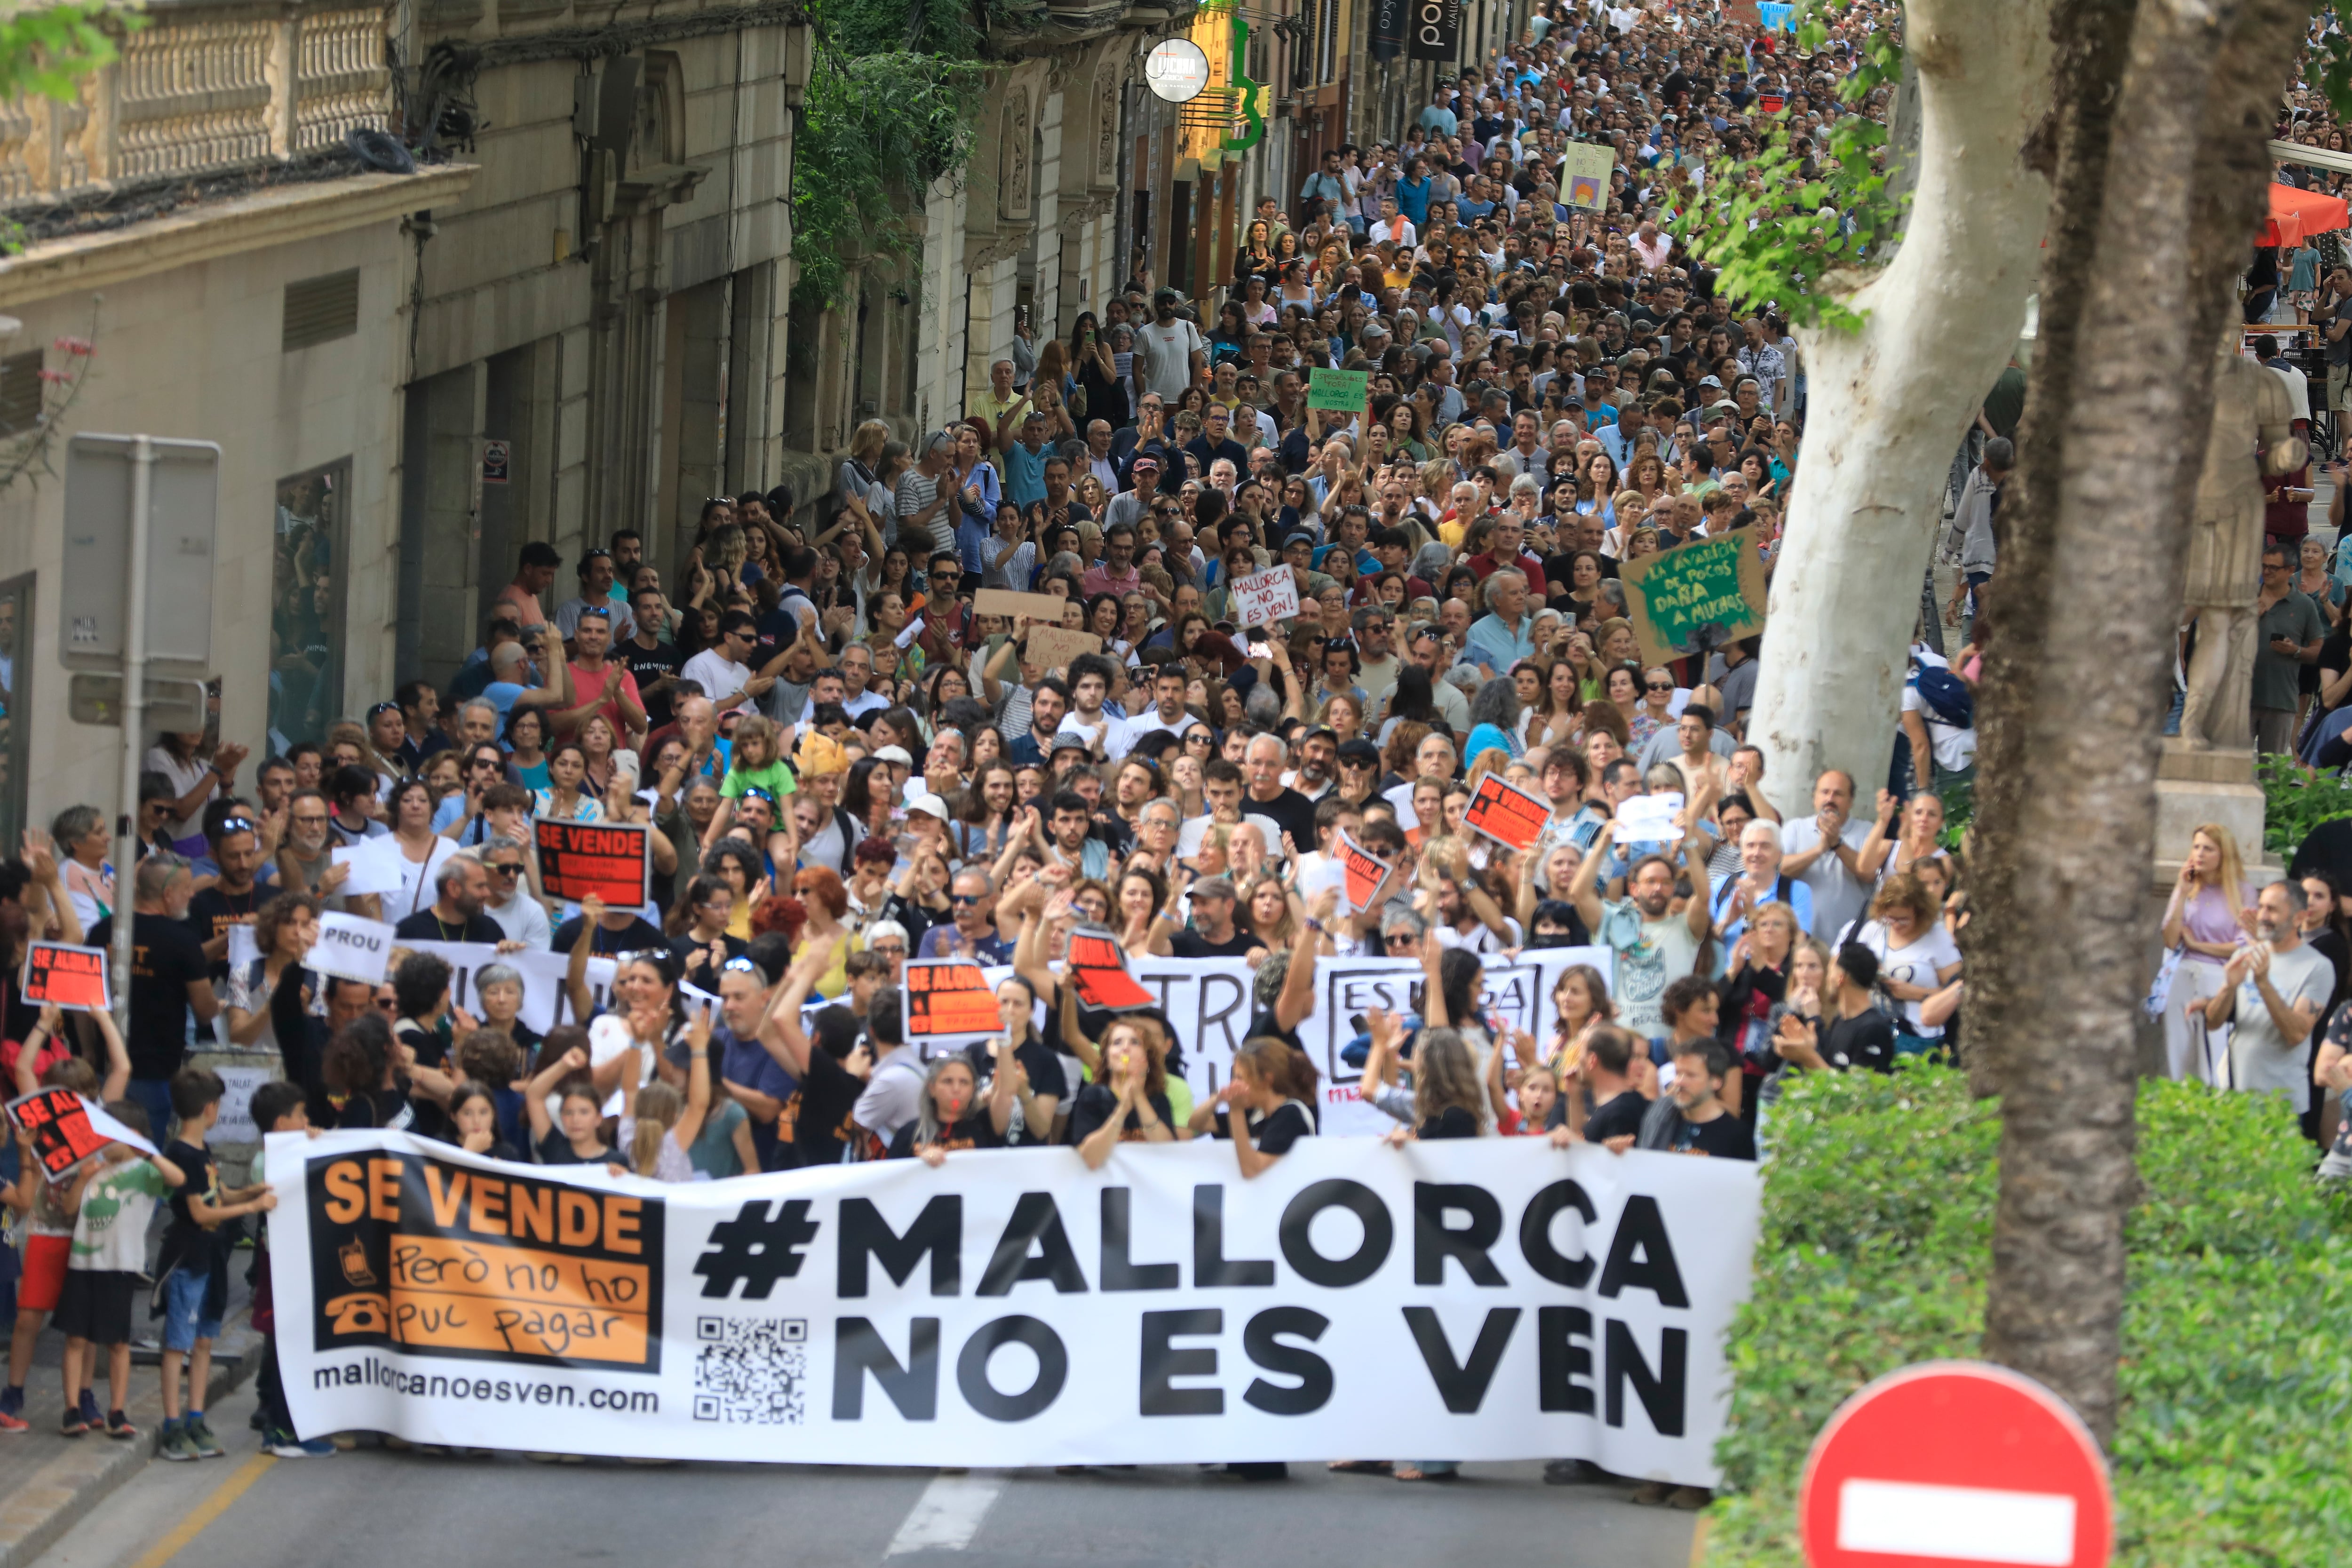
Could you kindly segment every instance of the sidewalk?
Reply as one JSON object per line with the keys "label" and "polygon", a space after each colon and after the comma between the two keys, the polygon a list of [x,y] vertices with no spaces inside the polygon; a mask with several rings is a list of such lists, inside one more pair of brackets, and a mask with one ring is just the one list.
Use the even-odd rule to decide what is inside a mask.
{"label": "sidewalk", "polygon": [[[26,1568],[110,1494],[141,1470],[154,1454],[163,1417],[160,1381],[152,1352],[135,1352],[131,1398],[124,1408],[142,1434],[135,1441],[110,1440],[99,1432],[68,1439],[57,1430],[62,1412],[58,1377],[63,1338],[52,1328],[44,1330],[26,1386],[27,1433],[0,1434],[0,1568]],[[212,1408],[258,1369],[264,1337],[251,1329],[240,1253],[228,1319],[215,1350],[206,1408]],[[239,1423],[235,1430],[218,1432],[233,1458],[256,1447],[255,1436]],[[133,1331],[150,1331],[142,1317]]]}

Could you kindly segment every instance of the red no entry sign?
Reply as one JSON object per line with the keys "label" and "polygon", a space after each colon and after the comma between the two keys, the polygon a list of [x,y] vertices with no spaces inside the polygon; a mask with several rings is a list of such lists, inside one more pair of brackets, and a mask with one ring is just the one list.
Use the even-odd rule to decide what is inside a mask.
{"label": "red no entry sign", "polygon": [[1867,1385],[1838,1410],[1815,1441],[1800,1485],[1799,1512],[1807,1561],[1814,1568],[1943,1568],[1947,1565],[2009,1564],[2038,1568],[2105,1568],[2112,1550],[2112,1508],[2105,1461],[2089,1432],[2065,1403],[2032,1379],[1989,1363],[1946,1361],[1906,1368]]}

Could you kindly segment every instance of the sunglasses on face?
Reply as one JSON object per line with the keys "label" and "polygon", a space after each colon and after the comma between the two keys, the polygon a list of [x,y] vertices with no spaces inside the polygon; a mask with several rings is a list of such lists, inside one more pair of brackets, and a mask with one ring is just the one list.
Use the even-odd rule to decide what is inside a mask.
{"label": "sunglasses on face", "polygon": [[523,868],[520,864],[513,864],[491,862],[486,864],[486,868],[491,874],[505,877],[515,877],[520,875]]}
{"label": "sunglasses on face", "polygon": [[976,906],[982,902],[982,897],[974,895],[951,894],[950,900],[951,905],[957,907]]}

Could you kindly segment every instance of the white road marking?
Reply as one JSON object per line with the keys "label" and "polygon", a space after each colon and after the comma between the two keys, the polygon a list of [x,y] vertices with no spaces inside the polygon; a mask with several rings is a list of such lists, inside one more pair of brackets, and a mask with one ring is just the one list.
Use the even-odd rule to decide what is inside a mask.
{"label": "white road marking", "polygon": [[1907,1554],[1958,1562],[2020,1565],[2023,1568],[2065,1568],[2074,1562],[2076,1502],[2072,1496],[1850,1478],[1840,1488],[1837,1542],[1844,1551]]}
{"label": "white road marking", "polygon": [[961,1551],[969,1546],[1010,1479],[1001,1472],[936,1476],[908,1513],[885,1553],[891,1557],[925,1550]]}

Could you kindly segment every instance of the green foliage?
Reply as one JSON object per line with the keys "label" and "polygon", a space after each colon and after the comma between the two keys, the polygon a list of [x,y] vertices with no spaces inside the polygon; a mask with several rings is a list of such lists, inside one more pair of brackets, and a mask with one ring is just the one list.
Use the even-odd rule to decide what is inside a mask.
{"label": "green foliage", "polygon": [[[2310,1153],[2276,1097],[2216,1093],[2197,1085],[2145,1081],[2138,1104],[2139,1166],[2147,1195],[2128,1224],[2129,1280],[2121,1380],[2125,1404],[2112,1458],[2119,1519],[2116,1563],[2127,1568],[2242,1568],[2331,1562],[2352,1522],[2352,1475],[2340,1461],[2352,1389],[2352,1279],[2336,1266],[2352,1215],[2342,1197],[2312,1184]],[[1718,1449],[1727,1489],[1713,1506],[1708,1568],[1799,1568],[1794,1489],[1811,1439],[1841,1402],[1870,1379],[1921,1359],[1979,1355],[1995,1203],[1999,1120],[1993,1102],[1972,1100],[1960,1072],[1917,1065],[1893,1076],[1812,1074],[1793,1084],[1765,1125],[1770,1148],[1754,1292],[1732,1330],[1732,1424]]]}
{"label": "green foliage", "polygon": [[119,12],[99,0],[68,0],[62,4],[17,11],[0,17],[0,100],[13,101],[31,93],[67,102],[78,96],[79,79],[118,58],[115,31],[135,31],[146,25],[146,17],[132,12]]}
{"label": "green foliage", "polygon": [[823,0],[812,9],[818,37],[814,65],[795,149],[792,198],[797,303],[827,310],[839,302],[847,274],[846,257],[862,252],[908,260],[920,253],[925,195],[934,181],[958,173],[970,154],[983,83],[980,55],[986,30],[1021,26],[1042,8],[1042,0],[990,0],[976,8],[961,0]]}
{"label": "green foliage", "polygon": [[[1758,120],[1759,148],[1751,157],[1721,156],[1708,162],[1702,197],[1671,219],[1671,230],[1721,272],[1716,287],[1741,309],[1774,305],[1797,324],[1855,331],[1863,320],[1828,285],[1831,274],[1867,267],[1900,235],[1906,204],[1888,193],[1883,156],[1887,127],[1858,111],[1835,118],[1822,144],[1804,150],[1792,145],[1787,108]],[[1860,65],[1839,87],[1839,97],[1849,110],[1858,110],[1871,94],[1900,74],[1900,47],[1894,36],[1883,30],[1862,33]],[[1802,53],[1819,50],[1828,33],[1817,12],[1801,23],[1796,43]]]}
{"label": "green foliage", "polygon": [[1938,841],[1941,847],[1948,851],[1957,852],[1963,848],[1966,835],[1973,821],[1975,781],[1972,777],[1948,781],[1937,791],[1945,811],[1945,826]]}
{"label": "green foliage", "polygon": [[2263,845],[2284,861],[2289,860],[2309,833],[2322,823],[2352,816],[2352,784],[2338,774],[2309,772],[2289,755],[2281,753],[2258,757],[2255,767],[2265,802]]}

